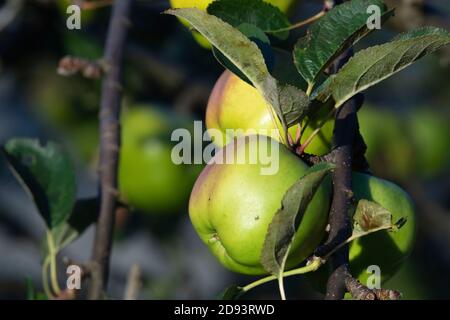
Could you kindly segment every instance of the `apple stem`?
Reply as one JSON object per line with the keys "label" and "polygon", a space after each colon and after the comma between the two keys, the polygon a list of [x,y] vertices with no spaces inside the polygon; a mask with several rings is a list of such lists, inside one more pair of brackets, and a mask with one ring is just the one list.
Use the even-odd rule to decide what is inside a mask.
{"label": "apple stem", "polygon": [[42,265],[42,280],[43,288],[44,292],[48,299],[52,300],[54,297],[54,296],[49,286],[48,273],[48,269],[50,265],[50,256],[47,256],[44,261]]}
{"label": "apple stem", "polygon": [[310,82],[312,83],[308,83],[307,92],[306,90],[306,95],[309,97],[311,95],[314,85],[314,83]]}
{"label": "apple stem", "polygon": [[304,143],[300,145],[300,146],[296,151],[296,152],[298,155],[302,155],[304,151],[309,145],[320,131],[326,123],[332,116],[335,112],[337,110],[333,108],[328,114],[324,120],[320,123],[319,127],[314,130]]}
{"label": "apple stem", "polygon": [[58,295],[60,294],[61,290],[58,283],[57,274],[56,256],[57,252],[56,253],[55,243],[51,232],[47,230],[47,242],[48,252],[50,271],[50,283],[55,294]]}
{"label": "apple stem", "polygon": [[281,300],[286,300],[286,296],[284,286],[283,276],[279,276],[281,277],[278,277],[278,282],[279,290],[281,298]]}
{"label": "apple stem", "polygon": [[303,144],[300,145],[296,152],[299,155],[303,154],[304,151],[309,145],[320,131],[321,129],[321,127],[317,128],[316,128]]}

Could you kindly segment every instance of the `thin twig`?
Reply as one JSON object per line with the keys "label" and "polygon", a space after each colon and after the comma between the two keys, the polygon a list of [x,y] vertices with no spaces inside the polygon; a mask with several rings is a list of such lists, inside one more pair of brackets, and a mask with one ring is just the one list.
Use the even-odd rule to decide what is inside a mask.
{"label": "thin twig", "polygon": [[348,272],[346,272],[345,281],[344,279],[346,289],[351,295],[354,300],[397,300],[401,298],[401,293],[395,290],[385,289],[376,289],[378,288],[371,289],[363,285]]}
{"label": "thin twig", "polygon": [[287,31],[299,28],[314,22],[321,18],[321,17],[325,15],[326,11],[324,10],[304,20],[298,22],[289,26],[289,27],[266,31],[269,33],[275,33],[285,31]]}
{"label": "thin twig", "polygon": [[141,270],[139,266],[140,265],[134,264],[131,268],[128,275],[126,289],[125,288],[124,300],[137,300],[139,296],[139,292],[141,285],[141,279],[140,281],[141,274]]}
{"label": "thin twig", "polygon": [[110,254],[114,227],[115,213],[117,202],[117,176],[120,140],[120,132],[119,123],[121,99],[122,95],[120,82],[122,70],[122,60],[129,21],[128,20],[132,0],[116,0],[114,3],[106,41],[104,59],[108,67],[106,75],[102,83],[102,90],[100,110],[100,159],[99,164],[100,186],[100,211],[98,219],[93,249],[91,279],[89,294],[89,299],[99,299],[106,288],[108,278]]}

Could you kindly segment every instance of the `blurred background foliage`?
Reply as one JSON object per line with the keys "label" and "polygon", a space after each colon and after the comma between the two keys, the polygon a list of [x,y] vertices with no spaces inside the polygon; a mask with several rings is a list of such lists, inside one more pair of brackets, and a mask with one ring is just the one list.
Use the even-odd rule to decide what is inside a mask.
{"label": "blurred background foliage", "polygon": [[[222,71],[210,51],[199,46],[186,28],[175,19],[159,14],[170,6],[167,0],[138,0],[135,5],[125,59],[124,86],[123,143],[131,155],[121,161],[131,168],[119,179],[125,189],[146,189],[135,201],[140,205],[117,217],[116,236],[111,265],[111,295],[115,298],[122,298],[130,268],[136,264],[140,267],[143,284],[139,298],[211,298],[231,283],[247,284],[252,278],[233,274],[220,266],[197,237],[190,224],[187,212],[188,194],[201,166],[187,166],[180,168],[168,162],[171,147],[170,132],[179,126],[192,129],[192,120],[202,120],[210,90]],[[450,93],[450,58],[448,50],[426,59],[370,90],[366,96],[366,103],[359,113],[361,129],[368,146],[367,155],[374,174],[395,181],[409,191],[417,206],[419,227],[416,247],[411,257],[398,274],[384,286],[403,291],[405,298],[417,299],[450,298],[448,287],[450,280],[450,151],[449,147]],[[68,31],[65,26],[67,0],[16,0],[15,12],[2,14],[10,1],[0,1],[0,144],[14,136],[28,136],[59,141],[68,149],[77,168],[78,194],[82,198],[96,196],[96,161],[98,142],[98,110],[100,94],[100,80],[84,79],[80,74],[65,78],[57,73],[58,62],[63,56],[70,55],[91,59],[100,59],[110,12],[110,7],[82,12],[82,30]],[[40,239],[45,229],[31,201],[19,186],[2,158],[0,162],[0,299],[26,298],[27,283],[41,291],[40,264]],[[358,45],[357,49],[389,39],[396,32],[426,24],[438,25],[450,29],[450,3],[446,1],[426,1],[426,7],[420,7],[421,1],[387,1],[397,7],[397,14],[387,26]],[[89,260],[93,231],[92,226],[83,236],[65,250],[61,256],[77,261]],[[302,276],[288,282],[289,297],[295,298],[320,298]],[[291,22],[302,20],[321,10],[321,1],[299,1],[291,10]],[[247,298],[279,298],[274,284],[269,284],[249,294]],[[277,45],[288,50],[304,32],[304,28],[293,32],[288,40]],[[60,278],[64,282],[65,275],[61,267]]]}

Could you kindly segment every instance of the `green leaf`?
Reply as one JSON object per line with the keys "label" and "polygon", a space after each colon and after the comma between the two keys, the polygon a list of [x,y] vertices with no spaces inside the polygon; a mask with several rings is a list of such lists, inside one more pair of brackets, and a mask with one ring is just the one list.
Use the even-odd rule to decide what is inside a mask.
{"label": "green leaf", "polygon": [[[268,3],[261,0],[217,0],[208,5],[207,12],[218,17],[224,21],[236,27],[244,23],[253,24],[266,33],[273,33],[273,35],[281,40],[286,40],[290,32],[286,30],[290,25],[289,20],[280,9]],[[285,29],[278,32],[275,31],[281,29]]]}
{"label": "green leaf", "polygon": [[310,101],[307,95],[300,89],[294,86],[290,85],[279,85],[279,97],[280,101],[281,111],[286,121],[287,126],[290,127],[294,125],[300,121],[304,116],[307,113]]}
{"label": "green leaf", "polygon": [[313,91],[311,95],[310,94],[310,99],[313,100],[315,99],[323,103],[327,102],[330,98],[332,96],[331,85],[332,82],[335,76],[336,75],[331,75]]}
{"label": "green leaf", "polygon": [[421,27],[410,31],[401,33],[395,36],[392,40],[393,41],[404,40],[408,40],[423,36],[427,36],[432,35],[448,37],[449,35],[448,31],[447,31],[443,29],[431,26],[424,26],[426,27]]}
{"label": "green leaf", "polygon": [[3,151],[11,167],[17,178],[25,189],[30,193],[39,211],[49,229],[52,230],[64,223],[69,217],[75,202],[76,191],[75,170],[67,154],[54,142],[49,142],[45,145],[41,145],[38,140],[20,138],[16,138],[8,141],[3,147]]}
{"label": "green leaf", "polygon": [[300,39],[297,43],[293,52],[295,61],[297,68],[300,73],[308,83],[313,84],[320,73],[323,70],[339,55],[373,30],[367,28],[367,22],[372,13],[367,13],[367,10],[370,5],[376,5],[381,9],[382,19],[387,19],[393,12],[386,12],[386,7],[383,0],[355,0],[348,1],[340,5],[336,6],[316,22],[310,26],[306,36]]}
{"label": "green leaf", "polygon": [[186,20],[204,36],[219,50],[237,67],[241,70],[244,75],[248,78],[255,87],[263,92],[268,91],[275,93],[276,85],[275,80],[270,75],[265,63],[264,57],[255,43],[251,41],[241,32],[227,23],[214,16],[195,8],[186,8],[182,9],[171,9],[164,12]]}
{"label": "green leaf", "polygon": [[423,28],[418,30],[414,30],[400,35],[392,41],[384,44],[368,48],[357,53],[350,59],[333,79],[330,84],[333,97],[335,101],[335,106],[338,107],[355,95],[380,82],[407,67],[422,57],[450,44],[450,35],[447,31],[436,28]]}
{"label": "green leaf", "polygon": [[[98,202],[97,198],[88,198],[86,199],[82,199],[77,201],[71,215],[67,221],[56,228],[52,230],[54,243],[57,253],[78,238],[90,225],[96,222],[98,216],[99,210]],[[44,246],[44,256],[46,256],[48,251],[46,246]]]}
{"label": "green leaf", "polygon": [[[265,63],[269,70],[273,67],[274,63],[274,53],[273,49],[270,44],[270,40],[262,30],[255,26],[250,24],[244,23],[236,28],[243,33],[250,40],[256,44],[263,55]],[[239,77],[244,81],[252,85],[251,81],[242,73],[240,69],[236,66],[220,52],[217,48],[213,46],[212,51],[215,57],[221,65],[225,68],[229,70]]]}
{"label": "green leaf", "polygon": [[[281,121],[284,129],[288,127],[280,101],[292,101],[301,95],[301,93],[278,86],[277,80],[271,76],[265,63],[264,57],[256,44],[248,39],[244,34],[227,23],[214,16],[194,8],[186,9],[172,9],[165,12],[186,20],[192,25],[219,50],[232,63],[237,67],[261,94],[274,110]],[[287,110],[291,110],[292,107],[300,107],[304,105],[297,103],[288,107]],[[304,115],[303,109],[297,113]],[[304,100],[299,101],[304,103]]]}
{"label": "green leaf", "polygon": [[334,165],[327,163],[321,163],[310,168],[305,175],[290,187],[282,199],[281,207],[274,216],[267,232],[261,256],[261,262],[265,270],[278,277],[282,276],[290,247],[294,238],[296,230],[296,226],[300,225],[305,211],[308,205],[325,176],[334,168]]}
{"label": "green leaf", "polygon": [[219,300],[237,300],[244,292],[241,287],[240,287],[236,285],[232,285],[228,287],[219,294],[217,298]]}
{"label": "green leaf", "polygon": [[273,69],[269,68],[271,75],[277,80],[279,85],[291,85],[299,88],[306,91],[307,84],[298,72],[293,61],[291,52],[277,48],[273,48],[274,56],[274,64]]}

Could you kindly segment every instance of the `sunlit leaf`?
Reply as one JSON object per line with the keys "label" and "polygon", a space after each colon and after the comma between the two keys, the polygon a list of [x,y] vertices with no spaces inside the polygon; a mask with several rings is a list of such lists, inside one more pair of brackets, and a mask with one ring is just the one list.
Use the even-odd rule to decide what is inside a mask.
{"label": "sunlit leaf", "polygon": [[335,102],[337,108],[346,101],[358,93],[376,84],[402,70],[421,58],[445,46],[450,44],[450,35],[447,31],[436,28],[423,28],[418,30],[414,30],[400,35],[390,42],[363,50],[355,54],[333,78],[329,85]]}
{"label": "sunlit leaf", "polygon": [[386,7],[383,0],[352,0],[336,6],[316,22],[310,26],[305,37],[301,38],[297,43],[294,50],[294,58],[297,68],[300,73],[308,83],[314,83],[319,74],[323,70],[339,55],[372,31],[367,26],[368,19],[373,13],[367,9],[372,5],[379,6],[382,20],[387,19],[393,12],[386,12]]}

